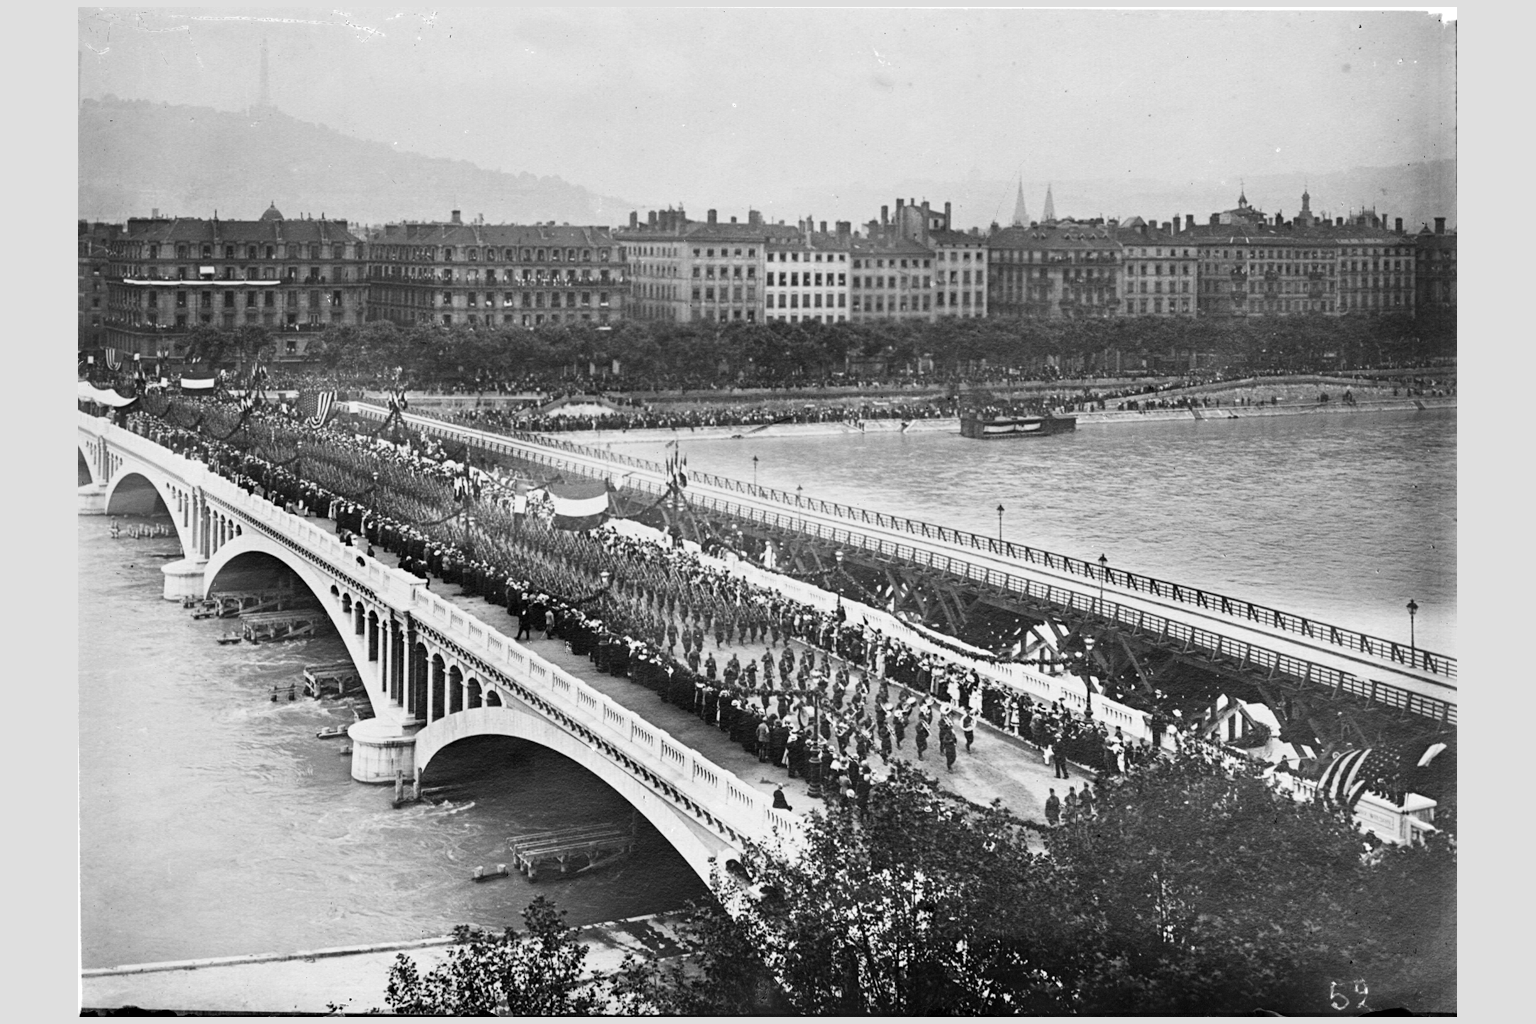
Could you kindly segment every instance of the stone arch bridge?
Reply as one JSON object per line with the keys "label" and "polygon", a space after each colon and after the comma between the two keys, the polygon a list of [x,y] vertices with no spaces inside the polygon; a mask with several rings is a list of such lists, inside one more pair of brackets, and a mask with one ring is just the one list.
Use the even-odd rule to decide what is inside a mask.
{"label": "stone arch bridge", "polygon": [[82,514],[167,514],[173,521],[184,557],[165,566],[165,598],[205,597],[226,582],[259,569],[285,566],[314,593],[340,635],[365,685],[375,716],[352,727],[354,779],[388,784],[400,776],[417,779],[439,751],[459,740],[482,735],[508,736],[543,745],[577,762],[623,796],[707,882],[716,863],[738,859],[745,848],[796,838],[798,818],[771,807],[771,799],[643,718],[431,592],[423,580],[368,557],[308,519],[290,514],[188,459],[105,419],[79,413],[77,437],[82,479],[78,497]]}

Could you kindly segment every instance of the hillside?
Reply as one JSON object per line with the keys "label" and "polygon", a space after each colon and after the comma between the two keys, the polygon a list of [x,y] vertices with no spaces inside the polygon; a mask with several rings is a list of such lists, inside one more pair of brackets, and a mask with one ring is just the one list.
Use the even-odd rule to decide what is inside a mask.
{"label": "hillside", "polygon": [[148,216],[156,207],[164,214],[209,217],[216,208],[223,218],[256,218],[273,200],[288,217],[307,213],[373,224],[407,219],[446,220],[453,209],[461,209],[466,220],[482,213],[489,222],[530,222],[548,220],[578,224],[622,224],[635,205],[613,197],[601,196],[559,178],[488,171],[472,164],[396,151],[387,144],[354,139],[332,128],[300,121],[272,108],[245,113],[110,99],[84,101],[78,114],[78,218],[120,222],[130,216]]}

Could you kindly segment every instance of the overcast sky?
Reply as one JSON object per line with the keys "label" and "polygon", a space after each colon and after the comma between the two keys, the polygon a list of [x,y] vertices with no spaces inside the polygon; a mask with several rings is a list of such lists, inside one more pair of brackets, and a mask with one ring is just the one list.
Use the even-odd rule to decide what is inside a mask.
{"label": "overcast sky", "polygon": [[782,190],[786,181],[807,184],[965,178],[1060,180],[1134,177],[1177,183],[1234,179],[1281,172],[1314,173],[1455,157],[1455,29],[1424,13],[850,10],[514,10],[360,11],[218,8],[80,9],[81,93],[241,110],[257,101],[261,41],[268,42],[272,102],[287,114],[427,155],[465,159],[491,169],[559,176],[599,192],[649,202],[742,208]]}

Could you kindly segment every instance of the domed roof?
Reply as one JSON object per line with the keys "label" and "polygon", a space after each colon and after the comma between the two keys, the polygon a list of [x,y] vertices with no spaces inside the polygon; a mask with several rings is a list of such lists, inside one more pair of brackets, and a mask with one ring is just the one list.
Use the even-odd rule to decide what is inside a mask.
{"label": "domed roof", "polygon": [[261,215],[260,220],[263,221],[284,220],[285,218],[275,206],[274,200],[267,210]]}

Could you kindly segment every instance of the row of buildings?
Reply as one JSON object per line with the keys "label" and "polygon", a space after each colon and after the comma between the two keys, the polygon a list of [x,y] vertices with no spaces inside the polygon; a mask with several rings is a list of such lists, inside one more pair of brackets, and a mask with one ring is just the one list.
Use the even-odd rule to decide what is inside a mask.
{"label": "row of buildings", "polygon": [[1237,205],[1198,223],[1193,215],[1165,221],[1055,218],[1048,194],[1045,220],[1027,220],[1021,193],[1011,226],[956,231],[950,209],[900,199],[858,229],[849,221],[769,223],[757,211],[723,220],[712,210],[699,222],[678,208],[631,215],[624,227],[466,223],[456,210],[446,222],[390,224],[368,230],[324,217],[287,219],[273,205],[254,221],[151,216],[116,225],[80,223],[80,346],[175,357],[198,326],[269,328],[279,339],[279,356],[302,356],[307,338],[327,327],[387,320],[407,324],[519,327],[588,323],[601,327],[627,319],[661,322],[820,322],[1001,317],[1057,319],[1091,316],[1210,317],[1410,313],[1456,306],[1455,236],[1441,218],[1413,233],[1371,211],[1331,219],[1314,217],[1306,192],[1297,217],[1267,216],[1240,195]]}

